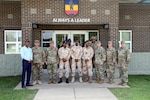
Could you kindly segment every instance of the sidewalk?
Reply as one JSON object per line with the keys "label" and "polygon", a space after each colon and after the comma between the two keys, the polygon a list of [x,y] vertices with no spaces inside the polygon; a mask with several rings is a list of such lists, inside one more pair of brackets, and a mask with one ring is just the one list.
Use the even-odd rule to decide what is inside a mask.
{"label": "sidewalk", "polygon": [[36,95],[34,99],[35,100],[119,100],[106,88],[53,88],[51,89],[40,89]]}

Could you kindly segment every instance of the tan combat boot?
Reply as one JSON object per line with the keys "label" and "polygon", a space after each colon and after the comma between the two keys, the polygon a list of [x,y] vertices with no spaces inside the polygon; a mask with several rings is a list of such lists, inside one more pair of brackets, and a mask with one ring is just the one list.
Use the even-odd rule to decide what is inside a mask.
{"label": "tan combat boot", "polygon": [[36,85],[37,83],[37,81],[35,81],[31,84]]}
{"label": "tan combat boot", "polygon": [[114,82],[114,81],[110,79],[108,83],[111,84],[115,83]]}
{"label": "tan combat boot", "polygon": [[50,80],[49,79],[48,84],[51,84],[52,82],[52,80]]}
{"label": "tan combat boot", "polygon": [[125,83],[122,83],[122,86],[127,86],[127,82],[123,82]]}
{"label": "tan combat boot", "polygon": [[88,82],[91,83],[92,83],[92,76],[90,76]]}
{"label": "tan combat boot", "polygon": [[117,85],[121,85],[125,82],[122,81]]}
{"label": "tan combat boot", "polygon": [[99,84],[105,83],[104,82],[104,80],[102,78],[99,82]]}
{"label": "tan combat boot", "polygon": [[41,85],[42,85],[42,83],[39,79],[38,81],[38,84]]}
{"label": "tan combat boot", "polygon": [[72,77],[71,83],[74,83],[75,79],[75,77]]}
{"label": "tan combat boot", "polygon": [[54,84],[56,84],[56,81],[54,80],[51,82]]}
{"label": "tan combat boot", "polygon": [[99,83],[100,79],[98,78],[96,78],[97,83]]}
{"label": "tan combat boot", "polygon": [[81,75],[79,78],[80,83],[84,82],[83,81]]}
{"label": "tan combat boot", "polygon": [[89,77],[87,75],[84,81],[84,82],[88,82],[89,81]]}

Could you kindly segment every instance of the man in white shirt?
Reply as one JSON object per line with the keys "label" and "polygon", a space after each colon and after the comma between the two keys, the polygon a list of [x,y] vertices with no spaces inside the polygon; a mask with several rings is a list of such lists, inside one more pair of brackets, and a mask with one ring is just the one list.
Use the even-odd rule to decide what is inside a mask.
{"label": "man in white shirt", "polygon": [[32,86],[32,84],[30,84],[31,69],[31,65],[33,57],[31,56],[33,56],[32,51],[32,49],[28,46],[30,45],[30,41],[28,39],[27,41],[26,39],[25,44],[21,49],[21,53],[22,63],[23,68],[22,69],[22,88],[26,88],[25,87],[24,83],[26,78],[25,77],[27,71],[27,77],[26,86]]}

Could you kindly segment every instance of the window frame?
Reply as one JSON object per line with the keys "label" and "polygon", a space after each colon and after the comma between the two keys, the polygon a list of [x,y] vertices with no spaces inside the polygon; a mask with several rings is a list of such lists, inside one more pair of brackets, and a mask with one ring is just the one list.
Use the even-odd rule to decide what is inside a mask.
{"label": "window frame", "polygon": [[120,39],[119,42],[119,46],[121,46],[122,37],[122,33],[125,32],[129,32],[130,34],[130,41],[125,41],[126,45],[128,42],[130,45],[130,52],[132,52],[132,30],[119,30]]}
{"label": "window frame", "polygon": [[[20,43],[22,47],[22,39],[21,40],[21,41],[18,40],[19,36],[20,33],[22,38],[22,36],[22,30],[4,30],[4,45],[5,49],[4,47],[5,51],[5,54],[19,54],[22,52],[19,52],[19,45]],[[11,41],[7,42],[7,33],[10,32],[15,32],[16,34],[16,41]],[[7,52],[7,45],[9,44],[14,44],[17,46],[15,47],[16,49],[15,48],[16,52]]]}

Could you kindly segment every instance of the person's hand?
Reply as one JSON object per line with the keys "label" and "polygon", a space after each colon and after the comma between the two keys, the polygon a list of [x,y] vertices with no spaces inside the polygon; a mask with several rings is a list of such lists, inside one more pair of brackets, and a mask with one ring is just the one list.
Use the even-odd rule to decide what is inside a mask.
{"label": "person's hand", "polygon": [[101,62],[100,65],[103,65],[103,62]]}
{"label": "person's hand", "polygon": [[44,62],[42,62],[42,65],[44,65]]}
{"label": "person's hand", "polygon": [[78,62],[78,59],[75,59],[75,62]]}
{"label": "person's hand", "polygon": [[47,65],[48,64],[46,60],[45,64]]}
{"label": "person's hand", "polygon": [[32,63],[32,60],[29,60],[28,63]]}
{"label": "person's hand", "polygon": [[85,58],[85,62],[88,62],[90,60],[86,59]]}
{"label": "person's hand", "polygon": [[65,62],[68,60],[64,58],[62,59],[64,63]]}
{"label": "person's hand", "polygon": [[125,64],[126,67],[128,67],[128,64]]}

